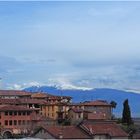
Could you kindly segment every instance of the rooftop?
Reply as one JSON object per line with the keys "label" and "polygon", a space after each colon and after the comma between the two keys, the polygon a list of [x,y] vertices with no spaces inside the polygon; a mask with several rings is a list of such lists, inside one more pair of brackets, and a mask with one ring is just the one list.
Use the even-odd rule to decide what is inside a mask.
{"label": "rooftop", "polygon": [[14,104],[12,105],[19,104],[17,105],[22,104],[20,105],[25,104],[44,104],[48,101],[41,99],[40,100],[36,99],[24,98],[20,98],[16,99],[0,99],[0,104]]}
{"label": "rooftop", "polygon": [[0,111],[4,112],[7,111],[31,111],[35,109],[31,109],[23,106],[9,105],[0,105]]}
{"label": "rooftop", "polygon": [[54,96],[52,95],[47,93],[43,93],[37,92],[39,93],[34,93],[30,96],[33,98],[44,98]]}
{"label": "rooftop", "polygon": [[101,100],[98,100],[94,101],[87,101],[80,104],[83,104],[85,106],[110,106],[112,105],[107,102],[108,101]]}
{"label": "rooftop", "polygon": [[115,123],[111,122],[106,123],[102,122],[103,123],[96,122],[92,124],[84,124],[82,125],[90,131],[92,130],[92,133],[95,134],[107,134],[111,136],[112,137],[126,137],[129,135],[123,130],[122,130],[120,126]]}
{"label": "rooftop", "polygon": [[67,96],[58,96],[51,94],[47,93],[43,93],[37,92],[39,93],[34,93],[30,96],[33,98],[47,98],[52,100],[53,99],[67,99],[65,98],[70,99],[73,97]]}
{"label": "rooftop", "polygon": [[75,126],[45,126],[45,130],[49,133],[56,138],[59,138],[60,134],[61,133],[63,137],[63,139],[88,139],[91,137],[82,130]]}
{"label": "rooftop", "polygon": [[74,108],[70,108],[69,111],[71,110],[76,113],[81,113],[85,111],[82,109]]}
{"label": "rooftop", "polygon": [[29,96],[33,93],[24,91],[19,90],[0,90],[0,96]]}

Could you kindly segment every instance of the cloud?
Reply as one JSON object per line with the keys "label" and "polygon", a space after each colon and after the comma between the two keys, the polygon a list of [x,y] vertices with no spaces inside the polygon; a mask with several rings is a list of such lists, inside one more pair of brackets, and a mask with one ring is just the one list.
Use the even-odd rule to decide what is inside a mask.
{"label": "cloud", "polygon": [[140,90],[136,89],[125,89],[123,90],[127,92],[131,92],[135,93],[140,94]]}
{"label": "cloud", "polygon": [[39,87],[45,85],[36,81],[32,81],[27,83],[15,84],[16,83],[12,84],[7,84],[7,89],[20,90],[24,89],[25,88],[35,86]]}
{"label": "cloud", "polygon": [[94,88],[83,86],[74,85],[70,80],[70,79],[63,77],[56,77],[58,78],[49,79],[50,86],[54,86],[55,84],[56,87],[64,90],[65,89],[81,90],[91,90]]}
{"label": "cloud", "polygon": [[14,85],[9,85],[7,88],[7,89],[12,90],[21,90],[22,88],[22,86],[18,84],[12,84]]}
{"label": "cloud", "polygon": [[56,78],[54,79],[49,79],[48,82],[44,83],[40,83],[36,81],[28,82],[29,83],[14,84],[7,84],[7,89],[21,90],[25,88],[35,86],[39,87],[44,86],[54,86],[58,88],[59,89],[65,90],[69,89],[74,90],[92,90],[93,88],[81,86],[77,86],[71,83],[68,79],[62,78]]}
{"label": "cloud", "polygon": [[23,83],[24,88],[25,87],[36,86],[42,86],[43,84],[36,81],[34,81],[27,83]]}
{"label": "cloud", "polygon": [[23,82],[27,80],[21,81],[18,83],[8,84],[4,87],[6,87],[9,89],[23,89],[27,87],[36,86],[40,87],[41,86],[54,86],[60,89],[66,89],[85,90],[90,90],[96,88],[111,88],[129,91],[134,91],[138,93],[139,93],[140,89],[139,87],[140,79],[140,72],[138,63],[137,65],[133,64],[135,65],[115,65],[98,67],[86,69],[85,70],[81,69],[75,69],[75,72],[66,72],[64,75],[64,72],[50,75],[48,78],[48,79],[43,80],[42,79],[40,83],[39,80],[26,82]]}

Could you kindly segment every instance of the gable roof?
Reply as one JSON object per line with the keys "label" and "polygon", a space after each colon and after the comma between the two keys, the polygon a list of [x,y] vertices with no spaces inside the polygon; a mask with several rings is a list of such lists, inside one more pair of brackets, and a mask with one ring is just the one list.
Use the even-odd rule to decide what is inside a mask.
{"label": "gable roof", "polygon": [[87,127],[87,129],[90,133],[92,129],[92,131],[93,135],[102,134],[107,134],[112,137],[128,137],[128,134],[123,130],[122,130],[120,126],[115,123],[112,122],[108,123],[101,123],[95,122],[97,123],[89,124],[82,124],[86,129]]}
{"label": "gable roof", "polygon": [[1,99],[0,97],[0,104],[14,104],[12,105],[19,104],[21,105],[26,104],[43,104],[47,103],[47,101],[42,99],[38,99],[40,100],[36,99],[25,98],[11,99]]}
{"label": "gable roof", "polygon": [[112,105],[107,102],[108,101],[101,100],[97,100],[95,101],[88,101],[81,103],[85,106],[110,106]]}
{"label": "gable roof", "polygon": [[85,111],[82,109],[74,108],[70,108],[69,111],[71,110],[75,113],[81,113]]}
{"label": "gable roof", "polygon": [[60,134],[60,132],[63,137],[63,139],[89,139],[90,137],[87,133],[75,126],[47,126],[43,127],[47,132],[55,138],[59,138]]}
{"label": "gable roof", "polygon": [[60,96],[47,93],[37,92],[38,93],[34,93],[30,96],[33,98],[47,98],[49,101],[49,99],[52,100],[59,100],[66,99],[70,99],[73,97],[67,96]]}
{"label": "gable roof", "polygon": [[32,93],[30,92],[23,91],[19,90],[0,90],[0,96],[31,96]]}
{"label": "gable roof", "polygon": [[33,98],[45,98],[53,96],[53,95],[46,93],[36,92],[38,93],[34,93],[30,96]]}

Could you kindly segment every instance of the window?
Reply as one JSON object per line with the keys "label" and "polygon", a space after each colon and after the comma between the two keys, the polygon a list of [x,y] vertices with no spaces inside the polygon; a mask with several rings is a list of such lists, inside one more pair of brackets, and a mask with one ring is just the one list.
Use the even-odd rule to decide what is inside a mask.
{"label": "window", "polygon": [[14,113],[15,117],[17,114],[16,110]]}
{"label": "window", "polygon": [[52,114],[52,118],[54,116],[53,112]]}
{"label": "window", "polygon": [[9,112],[10,117],[12,114],[12,112]]}
{"label": "window", "polygon": [[17,125],[17,120],[14,120],[14,125]]}
{"label": "window", "polygon": [[23,120],[22,123],[22,125],[25,125],[25,120]]}
{"label": "window", "polygon": [[23,112],[24,117],[26,114],[26,112]]}
{"label": "window", "polygon": [[21,120],[18,120],[18,125],[21,125]]}
{"label": "window", "polygon": [[6,117],[8,114],[8,112],[5,112]]}
{"label": "window", "polygon": [[5,124],[7,127],[8,123],[8,120],[5,120]]}
{"label": "window", "polygon": [[18,112],[18,115],[21,116],[21,112]]}
{"label": "window", "polygon": [[12,120],[10,120],[9,123],[9,125],[12,125]]}
{"label": "window", "polygon": [[28,117],[30,114],[30,112],[27,112]]}

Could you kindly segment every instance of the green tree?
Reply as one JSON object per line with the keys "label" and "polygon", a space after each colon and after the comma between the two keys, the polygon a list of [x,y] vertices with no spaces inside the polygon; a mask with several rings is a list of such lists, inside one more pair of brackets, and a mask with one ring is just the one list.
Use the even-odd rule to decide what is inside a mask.
{"label": "green tree", "polygon": [[128,125],[132,124],[131,111],[128,103],[128,99],[126,99],[123,104],[123,108],[122,119],[122,123],[124,123]]}
{"label": "green tree", "polygon": [[111,101],[110,103],[112,106],[112,108],[116,108],[117,104],[115,101]]}

